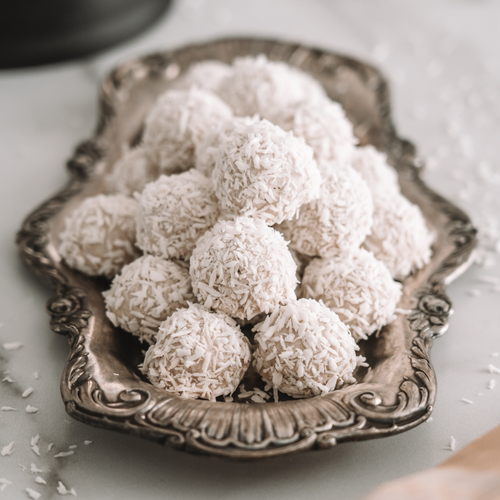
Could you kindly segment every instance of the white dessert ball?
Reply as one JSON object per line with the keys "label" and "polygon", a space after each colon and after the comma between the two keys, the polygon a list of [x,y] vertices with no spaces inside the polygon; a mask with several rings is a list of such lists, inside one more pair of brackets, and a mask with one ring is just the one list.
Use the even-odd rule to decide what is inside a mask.
{"label": "white dessert ball", "polygon": [[353,336],[356,340],[365,339],[370,335],[395,319],[395,310],[402,293],[402,288],[401,284],[393,280],[388,270],[383,263],[376,259],[372,253],[360,248],[325,259],[313,259],[305,269],[300,291],[300,296],[323,301],[325,305],[337,313],[343,323],[349,326]]}
{"label": "white dessert ball", "polygon": [[131,148],[125,147],[122,155],[118,161],[113,165],[113,169],[111,173],[107,178],[107,187],[109,192],[123,194],[131,197],[135,192],[142,192],[147,183],[152,182],[158,178],[159,174],[157,166],[151,163],[144,149],[141,147]]}
{"label": "white dessert ball", "polygon": [[432,254],[432,245],[434,237],[428,228],[425,220],[418,206],[413,204],[401,194],[397,193],[385,197],[379,196],[374,198],[374,211],[372,232],[362,245],[369,250],[381,261],[387,266],[393,278],[398,279],[404,279],[413,271],[421,268],[429,262]]}
{"label": "white dessert ball", "polygon": [[275,309],[267,319],[254,328],[257,348],[254,352],[256,369],[266,382],[285,394],[298,398],[322,395],[355,382],[353,373],[359,361],[356,355],[357,346],[346,325],[340,320],[338,315],[323,304],[315,300],[301,299]]}
{"label": "white dessert ball", "polygon": [[232,111],[223,101],[214,94],[205,90],[193,87],[188,90],[170,90],[161,95],[146,118],[143,136],[143,145],[152,163],[158,166],[161,173],[168,174],[177,173],[187,170],[195,164],[195,148],[197,144],[201,143],[210,132],[232,116]]}
{"label": "white dessert ball", "polygon": [[206,60],[190,65],[184,75],[179,78],[175,85],[176,88],[181,89],[188,89],[193,86],[194,86],[217,93],[221,83],[223,80],[231,75],[233,71],[232,67],[220,61],[214,60]]}
{"label": "white dessert ball", "polygon": [[193,252],[190,263],[190,273],[194,291],[199,301],[207,307],[241,319],[250,319],[263,312],[268,313],[279,305],[295,299],[296,275],[296,265],[281,234],[268,226],[262,221],[244,217],[239,217],[234,220],[227,221],[221,220],[199,240]]}
{"label": "white dessert ball", "polygon": [[187,308],[178,310],[161,325],[156,344],[150,347],[146,354],[142,370],[154,386],[184,397],[214,400],[219,396],[229,395],[237,388],[249,365],[251,356],[248,342],[233,319],[223,314],[210,312],[198,304],[190,304]]}
{"label": "white dessert ball", "polygon": [[168,176],[163,175],[156,181],[147,185],[140,196],[136,196],[140,206],[137,213],[137,245],[145,252],[168,258],[179,258],[188,259],[192,252],[198,239],[210,228],[215,224],[219,216],[219,208],[212,181],[195,169],[180,174]]}
{"label": "white dessert ball", "polygon": [[233,73],[221,82],[219,89],[219,94],[232,108],[236,115],[242,116],[258,114],[263,118],[271,119],[279,110],[287,108],[304,100],[318,100],[325,99],[326,93],[320,83],[308,74],[283,62],[277,62],[269,61],[266,56],[262,54],[256,57],[251,56],[236,58],[233,62]]}
{"label": "white dessert ball", "polygon": [[65,219],[65,228],[59,235],[60,243],[58,251],[61,256],[69,266],[91,276],[103,275],[111,278],[126,264],[138,257],[139,251],[135,245],[136,239],[136,217],[138,206],[137,202],[132,198],[120,194],[116,195],[99,195],[87,198]]}
{"label": "white dessert ball", "polygon": [[359,247],[371,230],[373,210],[373,201],[369,188],[358,173],[348,165],[337,165],[328,169],[322,167],[323,180],[319,198],[301,207],[297,216],[293,219],[284,223],[277,227],[290,242],[290,248],[310,256],[317,256],[326,257],[339,251]]}
{"label": "white dessert ball", "polygon": [[329,99],[325,99],[316,102],[304,101],[295,106],[282,109],[273,117],[271,121],[287,131],[292,131],[295,136],[304,138],[305,142],[314,150],[315,159],[319,162],[332,161],[345,163],[349,161],[357,142],[353,132],[353,127],[340,104]]}
{"label": "white dessert ball", "polygon": [[160,324],[178,309],[186,306],[195,300],[192,289],[188,269],[171,261],[150,255],[144,255],[124,267],[121,272],[114,279],[109,290],[103,292],[107,311],[106,315],[114,325],[132,333],[148,343],[154,343]]}
{"label": "white dessert ball", "polygon": [[369,186],[373,196],[396,196],[400,191],[397,172],[388,164],[386,154],[379,152],[376,148],[371,145],[355,148],[352,153],[351,160],[352,167],[359,173]]}
{"label": "white dessert ball", "polygon": [[300,206],[318,197],[321,177],[313,156],[312,149],[300,139],[265,120],[247,123],[235,122],[234,128],[223,137],[212,176],[216,187],[216,193],[222,209],[230,214],[249,216],[261,219],[270,225],[293,217]]}

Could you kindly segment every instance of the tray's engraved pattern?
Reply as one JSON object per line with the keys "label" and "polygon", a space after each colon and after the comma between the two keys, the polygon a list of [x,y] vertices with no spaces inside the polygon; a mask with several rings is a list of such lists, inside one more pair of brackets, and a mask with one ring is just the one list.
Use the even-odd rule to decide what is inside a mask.
{"label": "tray's engraved pattern", "polygon": [[[453,308],[444,291],[446,283],[468,266],[476,243],[475,230],[464,213],[428,188],[420,179],[413,144],[397,137],[391,118],[388,86],[375,68],[349,58],[297,45],[264,40],[237,39],[219,41],[146,57],[129,62],[114,71],[102,85],[100,117],[95,138],[80,145],[68,165],[72,177],[67,187],[28,216],[17,236],[21,257],[38,275],[49,280],[57,292],[48,304],[52,330],[69,336],[70,354],[62,377],[61,390],[68,414],[93,425],[135,434],[186,450],[237,458],[262,458],[314,448],[325,449],[344,441],[381,437],[405,431],[426,420],[431,413],[436,395],[436,380],[429,356],[433,339],[445,331]],[[109,391],[95,376],[91,350],[86,340],[93,332],[94,313],[86,303],[87,291],[72,284],[64,270],[48,253],[50,221],[95,176],[95,167],[106,151],[105,132],[113,125],[118,104],[126,100],[137,81],[172,79],[193,60],[213,58],[229,61],[236,55],[265,52],[271,57],[335,77],[346,69],[355,72],[376,97],[380,129],[377,138],[402,177],[410,178],[409,186],[416,190],[446,218],[441,235],[451,249],[427,279],[412,290],[413,310],[407,317],[406,329],[412,345],[408,353],[410,369],[400,373],[398,385],[394,386],[395,403],[388,405],[374,387],[363,382],[321,397],[264,404],[234,404],[185,399],[160,391],[138,377],[132,377],[118,393]]]}

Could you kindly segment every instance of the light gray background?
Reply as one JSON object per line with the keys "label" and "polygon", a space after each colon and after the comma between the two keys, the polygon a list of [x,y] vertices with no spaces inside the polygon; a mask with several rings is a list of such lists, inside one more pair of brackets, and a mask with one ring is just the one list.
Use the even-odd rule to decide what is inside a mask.
{"label": "light gray background", "polygon": [[[256,499],[357,499],[382,482],[436,465],[452,454],[447,448],[453,435],[458,449],[500,423],[500,376],[488,372],[489,363],[500,368],[500,358],[491,354],[500,351],[500,287],[479,281],[485,277],[500,279],[499,253],[500,147],[500,29],[500,4],[491,0],[252,0],[180,0],[150,32],[103,55],[88,60],[33,69],[0,72],[0,186],[1,190],[0,377],[11,376],[15,383],[0,382],[0,404],[18,408],[17,412],[0,411],[0,448],[15,440],[14,454],[0,458],[0,476],[14,483],[0,493],[0,499],[27,498],[26,486],[41,492],[44,499],[58,497],[55,487],[60,479],[81,498]],[[85,426],[66,415],[59,392],[59,381],[68,351],[66,339],[51,332],[44,306],[51,292],[19,262],[13,240],[24,216],[63,185],[67,177],[63,165],[77,143],[90,136],[96,122],[98,83],[114,65],[132,56],[226,35],[256,35],[298,41],[352,55],[376,63],[391,81],[394,118],[401,135],[415,142],[422,157],[427,160],[426,182],[465,209],[482,232],[477,264],[447,289],[455,308],[448,333],[435,341],[432,356],[439,384],[437,401],[432,421],[404,434],[379,440],[344,444],[325,452],[313,452],[256,463],[237,463],[188,455],[137,438]],[[30,439],[40,433],[41,458],[30,451]],[[29,464],[36,464],[48,486],[36,484]],[[25,344],[18,351],[5,351],[3,343],[18,340]],[[75,454],[66,458],[52,458],[55,453],[66,450],[76,444]],[[36,415],[24,412],[27,403],[40,408]],[[31,385],[34,393],[25,399],[19,395]],[[498,380],[498,388],[486,389],[490,379]],[[34,380],[33,371],[39,371],[40,379]],[[47,452],[47,444],[55,443],[51,452]]]}

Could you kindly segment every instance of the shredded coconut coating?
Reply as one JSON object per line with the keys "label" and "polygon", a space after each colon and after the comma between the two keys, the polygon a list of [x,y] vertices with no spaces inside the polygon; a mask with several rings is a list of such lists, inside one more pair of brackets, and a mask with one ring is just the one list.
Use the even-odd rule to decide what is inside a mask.
{"label": "shredded coconut coating", "polygon": [[357,346],[346,325],[342,323],[337,314],[318,301],[309,299],[301,299],[278,308],[264,321],[254,328],[256,341],[258,346],[254,353],[255,365],[258,372],[266,382],[282,392],[296,398],[300,398],[323,395],[341,387],[355,382],[353,373],[359,361],[356,355]]}
{"label": "shredded coconut coating", "polygon": [[161,325],[157,341],[147,352],[142,371],[149,379],[151,383],[157,387],[184,397],[214,400],[219,396],[229,395],[237,388],[249,365],[251,356],[248,342],[233,319],[223,314],[210,312],[198,304],[190,304],[187,308],[177,311]]}
{"label": "shredded coconut coating", "polygon": [[371,234],[366,239],[362,246],[371,251],[375,256],[387,266],[393,278],[398,279],[404,279],[413,271],[421,268],[429,262],[432,254],[431,246],[434,239],[418,206],[413,204],[401,194],[397,193],[386,197],[380,196],[374,197],[374,220]]}
{"label": "shredded coconut coating", "polygon": [[205,90],[193,87],[188,90],[169,90],[160,96],[146,119],[143,137],[143,145],[151,162],[159,167],[161,173],[170,174],[182,172],[194,166],[195,162],[195,147],[203,141],[207,135],[225,121],[232,117],[232,111],[225,103],[214,94]]}
{"label": "shredded coconut coating", "polygon": [[162,176],[155,182],[147,185],[141,195],[137,197],[139,208],[137,214],[137,245],[144,251],[151,254],[168,258],[178,258],[189,259],[197,241],[204,233],[216,223],[220,213],[219,208],[212,181],[195,169],[180,174],[168,176]]}
{"label": "shredded coconut coating", "polygon": [[379,152],[376,148],[371,145],[355,148],[352,153],[351,160],[352,167],[359,173],[369,186],[373,196],[394,196],[400,193],[400,189],[398,180],[398,176],[394,168],[388,164],[386,154]]}
{"label": "shredded coconut coating", "polygon": [[339,251],[359,247],[371,230],[373,210],[373,201],[369,188],[358,173],[348,165],[326,168],[324,162],[321,169],[323,180],[319,199],[301,207],[297,217],[280,225],[276,228],[283,233],[286,239],[290,241],[290,248],[309,256],[317,256],[326,257]]}
{"label": "shredded coconut coating", "polygon": [[233,73],[222,81],[219,88],[219,94],[231,107],[237,116],[252,116],[257,113],[263,118],[271,119],[279,111],[294,105],[304,100],[319,100],[325,98],[326,93],[321,84],[308,74],[283,62],[270,62],[264,54],[255,57],[251,56],[236,58],[233,62]]}
{"label": "shredded coconut coating", "polygon": [[103,293],[107,310],[106,314],[114,325],[132,333],[148,343],[154,343],[160,324],[179,308],[186,307],[188,303],[195,300],[192,289],[188,269],[171,261],[150,255],[144,255],[124,267],[121,273],[114,278],[110,289]]}
{"label": "shredded coconut coating", "polygon": [[207,177],[211,177],[216,164],[218,154],[220,150],[220,146],[226,135],[232,131],[237,126],[249,126],[259,121],[259,117],[234,117],[221,125],[220,129],[216,129],[205,138],[196,148],[196,159],[195,168],[201,172]]}
{"label": "shredded coconut coating", "polygon": [[230,214],[249,216],[261,219],[271,225],[293,217],[300,206],[319,197],[321,177],[311,149],[303,140],[298,138],[265,120],[248,123],[235,122],[232,130],[223,136],[212,177],[216,187],[216,194],[223,210]]}
{"label": "shredded coconut coating", "polygon": [[341,253],[327,259],[315,259],[307,266],[302,281],[300,295],[304,297],[323,301],[326,306],[333,310],[350,329],[353,336],[356,340],[365,339],[370,335],[395,319],[395,310],[402,293],[402,285],[393,280],[388,270],[383,263],[376,259],[372,253],[360,248],[352,250],[348,253]]}
{"label": "shredded coconut coating", "polygon": [[200,302],[208,308],[242,319],[251,319],[257,314],[270,312],[277,306],[295,299],[296,275],[296,265],[281,234],[268,226],[262,221],[244,217],[240,217],[230,221],[220,221],[199,240],[190,260],[190,272],[194,292]]}
{"label": "shredded coconut coating", "polygon": [[282,109],[271,121],[287,131],[292,131],[295,136],[304,138],[305,142],[314,150],[315,159],[319,162],[328,162],[335,161],[343,164],[349,161],[357,141],[353,132],[353,127],[340,104],[329,99],[324,99],[318,102],[305,101],[295,106]]}
{"label": "shredded coconut coating", "polygon": [[193,86],[216,93],[217,93],[221,83],[224,79],[232,75],[233,70],[232,67],[220,61],[214,60],[206,60],[191,65],[183,76],[176,82],[175,87],[179,89],[188,89]]}
{"label": "shredded coconut coating", "polygon": [[136,192],[142,192],[147,183],[152,182],[158,178],[159,174],[158,169],[156,165],[151,164],[145,150],[141,147],[130,149],[126,146],[121,157],[114,165],[112,172],[107,178],[107,188],[110,193],[118,193],[131,196]]}
{"label": "shredded coconut coating", "polygon": [[116,195],[99,195],[87,198],[65,219],[65,228],[59,235],[60,240],[59,253],[69,266],[91,276],[103,275],[111,278],[126,264],[137,258],[139,252],[135,245],[136,237],[136,216],[138,205],[134,199],[120,194]]}

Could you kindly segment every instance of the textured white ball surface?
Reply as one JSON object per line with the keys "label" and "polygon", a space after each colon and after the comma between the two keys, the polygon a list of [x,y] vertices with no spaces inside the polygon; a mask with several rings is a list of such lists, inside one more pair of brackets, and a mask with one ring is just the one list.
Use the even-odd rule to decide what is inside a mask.
{"label": "textured white ball surface", "polygon": [[193,86],[194,86],[217,93],[221,83],[224,79],[232,75],[233,70],[231,66],[220,61],[214,60],[208,60],[196,63],[195,63],[190,66],[182,77],[176,82],[175,87],[181,89],[188,89]]}
{"label": "textured white ball surface", "polygon": [[199,301],[207,307],[241,319],[250,319],[263,312],[268,314],[277,306],[295,299],[296,274],[296,265],[281,234],[271,228],[261,221],[245,217],[239,217],[231,221],[220,221],[198,241],[190,261],[190,273],[194,291]]}
{"label": "textured white ball surface", "polygon": [[351,160],[352,167],[359,173],[369,186],[373,196],[396,196],[400,191],[397,173],[388,163],[386,154],[379,152],[376,148],[371,145],[355,148],[352,153]]}
{"label": "textured white ball surface", "polygon": [[162,176],[156,181],[147,185],[141,195],[137,197],[139,204],[137,219],[137,245],[144,251],[151,254],[168,258],[179,258],[188,259],[192,252],[198,239],[210,228],[215,224],[219,216],[219,208],[212,181],[196,170],[192,169],[181,174],[166,176]]}
{"label": "textured white ball surface", "polygon": [[290,243],[290,248],[310,256],[317,256],[326,257],[339,251],[359,247],[365,239],[372,227],[373,203],[369,188],[358,173],[348,165],[337,165],[331,168],[321,168],[323,179],[319,198],[300,208],[298,216],[291,220],[281,224],[278,228]]}
{"label": "textured white ball surface", "polygon": [[233,63],[233,73],[221,82],[219,89],[219,94],[232,108],[236,115],[243,116],[258,114],[263,118],[271,119],[279,111],[294,105],[303,100],[317,100],[324,99],[326,94],[321,84],[308,74],[283,62],[270,62],[264,54],[256,57],[248,56],[235,59]]}
{"label": "textured white ball surface", "polygon": [[237,388],[249,365],[251,357],[247,339],[243,335],[233,319],[223,314],[210,312],[198,304],[190,304],[188,308],[178,310],[161,325],[157,341],[147,352],[142,370],[154,386],[184,397],[214,400],[219,396],[229,395]]}
{"label": "textured white ball surface", "polygon": [[146,118],[143,136],[143,145],[152,163],[158,166],[161,173],[168,174],[177,173],[190,169],[195,163],[195,147],[204,140],[206,136],[221,124],[232,116],[232,111],[225,103],[214,94],[205,90],[193,87],[188,90],[170,90],[161,95]]}
{"label": "textured white ball surface", "polygon": [[431,246],[434,238],[428,227],[419,207],[413,204],[401,194],[397,193],[386,197],[379,196],[374,198],[374,219],[371,233],[366,239],[362,246],[374,253],[377,258],[385,264],[395,279],[404,279],[413,271],[421,268],[429,262],[432,255],[432,250]]}
{"label": "textured white ball surface", "polygon": [[346,325],[342,323],[337,314],[318,301],[309,299],[301,299],[275,309],[268,318],[253,329],[257,332],[254,338],[258,345],[254,353],[256,369],[266,382],[285,394],[298,398],[322,395],[344,386],[355,382],[353,373],[358,363],[356,352],[358,348]]}
{"label": "textured white ball surface", "polygon": [[385,265],[374,257],[372,253],[362,249],[355,249],[348,253],[340,253],[336,256],[325,259],[313,259],[306,269],[301,286],[301,293],[303,297],[321,300],[331,309],[338,314],[340,318],[351,330],[352,334],[356,340],[365,338],[395,319],[395,310],[401,296],[402,290],[401,284],[393,280]]}
{"label": "textured white ball surface", "polygon": [[65,219],[65,228],[59,235],[60,240],[59,253],[69,266],[91,276],[103,275],[111,278],[126,264],[137,258],[139,252],[135,245],[136,239],[136,216],[138,205],[134,199],[120,194],[116,195],[99,195],[87,198]]}
{"label": "textured white ball surface", "polygon": [[114,325],[128,331],[149,343],[154,343],[160,324],[179,308],[186,307],[191,302],[195,300],[192,290],[188,269],[171,261],[149,255],[144,255],[124,267],[119,275],[115,277],[109,290],[103,292],[107,310],[106,314]]}
{"label": "textured white ball surface", "polygon": [[353,152],[357,140],[354,135],[352,125],[340,104],[329,99],[324,99],[318,102],[305,101],[295,106],[282,109],[271,121],[287,131],[292,131],[295,136],[304,138],[305,142],[313,149],[315,158],[318,162],[333,161],[343,163],[348,162]]}
{"label": "textured white ball surface", "polygon": [[216,195],[220,202],[221,208],[230,214],[249,216],[261,219],[268,224],[278,223],[293,217],[300,206],[318,197],[321,178],[311,148],[298,138],[265,120],[247,123],[235,122],[234,128],[223,137],[212,176],[216,187]]}
{"label": "textured white ball surface", "polygon": [[151,163],[145,151],[142,147],[138,147],[131,149],[125,148],[121,157],[114,165],[111,173],[107,179],[107,187],[109,192],[114,193],[118,193],[131,196],[136,192],[142,192],[147,183],[152,182],[158,178],[159,174],[157,166]]}

